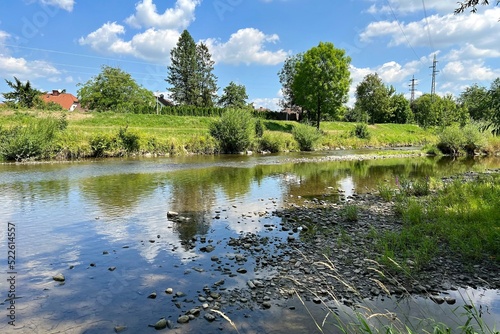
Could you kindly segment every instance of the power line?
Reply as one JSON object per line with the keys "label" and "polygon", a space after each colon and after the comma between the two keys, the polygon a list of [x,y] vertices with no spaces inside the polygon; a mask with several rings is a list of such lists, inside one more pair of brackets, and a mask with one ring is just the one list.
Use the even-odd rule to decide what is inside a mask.
{"label": "power line", "polygon": [[420,58],[415,51],[410,42],[395,13],[392,6],[389,1],[390,0],[386,0],[386,2],[388,5],[394,18],[396,21],[405,39],[409,47],[410,47],[417,59],[417,60]]}
{"label": "power line", "polygon": [[435,49],[432,40],[430,30],[430,26],[429,24],[427,12],[425,4],[425,0],[422,0],[422,2],[425,18],[427,30],[428,37],[430,46],[433,52],[435,52]]}

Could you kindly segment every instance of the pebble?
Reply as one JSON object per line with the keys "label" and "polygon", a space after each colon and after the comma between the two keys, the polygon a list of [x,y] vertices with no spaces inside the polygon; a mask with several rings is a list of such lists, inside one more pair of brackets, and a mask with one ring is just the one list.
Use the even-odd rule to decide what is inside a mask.
{"label": "pebble", "polygon": [[164,318],[161,319],[155,323],[154,328],[158,330],[163,329],[167,327],[167,320]]}
{"label": "pebble", "polygon": [[187,315],[183,315],[181,316],[177,319],[177,321],[178,323],[183,324],[188,323],[190,321],[190,317]]}
{"label": "pebble", "polygon": [[167,288],[165,291],[166,294],[173,294],[173,289],[171,288]]}
{"label": "pebble", "polygon": [[205,319],[210,322],[213,322],[216,318],[213,314],[209,313],[205,313],[204,316]]}
{"label": "pebble", "polygon": [[65,276],[63,274],[59,273],[60,274],[57,274],[52,277],[54,281],[63,282],[65,281]]}

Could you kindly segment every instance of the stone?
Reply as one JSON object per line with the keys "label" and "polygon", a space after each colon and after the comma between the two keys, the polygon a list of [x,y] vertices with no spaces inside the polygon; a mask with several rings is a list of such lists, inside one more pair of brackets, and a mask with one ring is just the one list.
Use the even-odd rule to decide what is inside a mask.
{"label": "stone", "polygon": [[173,294],[173,289],[171,288],[167,288],[165,291],[166,294]]}
{"label": "stone", "polygon": [[179,213],[174,211],[168,211],[167,214],[167,218],[177,218],[179,215]]}
{"label": "stone", "polygon": [[63,282],[65,281],[65,276],[63,274],[59,273],[57,274],[52,277],[54,281]]}
{"label": "stone", "polygon": [[108,269],[109,271],[113,271],[116,270],[116,267],[112,266],[114,267],[109,267]]}
{"label": "stone", "polygon": [[266,301],[262,303],[262,306],[267,309],[271,308],[272,306],[271,302],[267,301]]}
{"label": "stone", "polygon": [[114,330],[116,333],[120,333],[128,329],[127,328],[126,326],[116,326],[115,325]]}
{"label": "stone", "polygon": [[156,292],[151,292],[153,293],[149,294],[147,298],[154,299],[158,296],[157,295]]}
{"label": "stone", "polygon": [[188,323],[190,319],[191,318],[187,315],[183,315],[181,316],[177,319],[177,321],[178,323],[183,324]]}
{"label": "stone", "polygon": [[155,323],[154,328],[158,330],[163,329],[167,327],[167,322],[165,318],[161,318],[158,322]]}
{"label": "stone", "polygon": [[216,318],[213,314],[209,313],[205,313],[204,316],[205,319],[210,322],[213,322]]}

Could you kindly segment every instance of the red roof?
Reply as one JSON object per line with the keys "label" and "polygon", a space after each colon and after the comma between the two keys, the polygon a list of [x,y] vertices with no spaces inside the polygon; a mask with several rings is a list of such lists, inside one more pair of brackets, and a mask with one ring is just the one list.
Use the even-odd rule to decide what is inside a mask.
{"label": "red roof", "polygon": [[67,93],[59,93],[58,91],[54,91],[51,93],[46,93],[42,95],[42,100],[47,103],[49,102],[53,102],[60,105],[66,110],[70,110],[70,109],[74,104],[78,104],[78,98],[71,94]]}

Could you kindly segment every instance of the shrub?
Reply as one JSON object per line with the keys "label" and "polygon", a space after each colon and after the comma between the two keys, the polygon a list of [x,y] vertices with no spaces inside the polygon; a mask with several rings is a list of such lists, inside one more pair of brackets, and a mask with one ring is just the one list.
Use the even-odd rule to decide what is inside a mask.
{"label": "shrub", "polygon": [[44,118],[40,119],[33,119],[25,126],[15,126],[9,129],[4,130],[0,129],[0,155],[3,159],[19,161],[30,159],[41,159],[49,156],[52,152],[53,145],[56,134],[60,129],[60,125],[58,120],[53,118]]}
{"label": "shrub", "polygon": [[352,132],[352,136],[354,136],[361,139],[370,139],[371,136],[368,129],[368,125],[364,123],[361,123],[356,125]]}
{"label": "shrub", "polygon": [[92,155],[96,157],[102,157],[110,155],[111,150],[117,147],[117,142],[115,137],[110,134],[104,133],[100,133],[93,136],[90,141],[90,146],[92,151]]}
{"label": "shrub", "polygon": [[491,135],[489,132],[481,132],[481,125],[474,123],[470,123],[465,125],[462,129],[464,139],[463,140],[463,148],[468,155],[474,155],[476,151],[484,149],[487,145],[488,139],[487,137]]}
{"label": "shrub", "polygon": [[139,140],[140,138],[138,134],[133,132],[128,131],[128,126],[124,127],[126,128],[121,128],[119,129],[117,138],[122,147],[126,152],[130,153],[134,152],[138,152],[140,147]]}
{"label": "shrub", "polygon": [[260,149],[263,151],[269,151],[273,153],[282,152],[292,151],[297,150],[297,144],[291,134],[269,131],[264,133],[260,141]]}
{"label": "shrub", "polygon": [[321,138],[322,134],[314,127],[307,124],[298,124],[293,128],[292,133],[294,138],[297,142],[301,151],[310,151],[314,150],[315,143]]}
{"label": "shrub", "polygon": [[230,109],[225,111],[221,118],[211,123],[209,128],[210,133],[218,142],[222,152],[227,153],[236,153],[244,151],[251,145],[255,127],[254,126],[254,122],[252,116],[249,111],[238,109]]}
{"label": "shrub", "polygon": [[440,151],[444,153],[444,154],[457,155],[459,154],[460,150],[464,145],[465,139],[462,131],[458,125],[453,125],[443,129],[438,136],[439,137],[439,141],[437,145]]}
{"label": "shrub", "polygon": [[264,128],[263,121],[259,118],[258,118],[255,123],[255,133],[256,137],[261,138],[262,138],[264,132]]}

